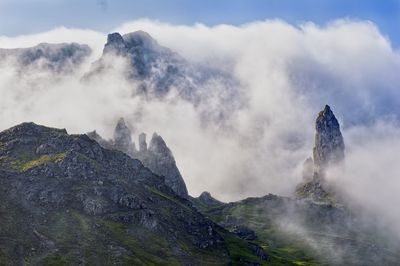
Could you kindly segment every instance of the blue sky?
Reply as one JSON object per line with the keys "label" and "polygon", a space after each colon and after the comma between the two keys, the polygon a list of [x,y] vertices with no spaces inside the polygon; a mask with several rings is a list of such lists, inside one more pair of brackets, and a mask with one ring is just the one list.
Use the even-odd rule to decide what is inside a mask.
{"label": "blue sky", "polygon": [[391,39],[397,48],[400,44],[400,0],[196,0],[68,0],[0,0],[0,35],[12,36],[45,31],[58,26],[81,28],[87,28],[107,32],[124,22],[140,18],[148,18],[176,24],[191,24],[199,22],[209,25],[224,23],[237,25],[256,20],[279,18],[292,23],[300,23],[306,21],[311,21],[322,24],[337,18],[347,17],[353,19],[370,20],[377,24],[380,30]]}

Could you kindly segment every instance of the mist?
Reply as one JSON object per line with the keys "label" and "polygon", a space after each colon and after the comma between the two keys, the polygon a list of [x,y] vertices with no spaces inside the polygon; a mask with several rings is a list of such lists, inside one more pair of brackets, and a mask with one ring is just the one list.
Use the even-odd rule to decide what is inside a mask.
{"label": "mist", "polygon": [[[237,81],[240,98],[238,104],[229,107],[221,100],[227,89],[221,80],[199,87],[210,97],[196,105],[180,98],[174,90],[163,99],[132,96],[137,85],[122,74],[126,64],[123,59],[112,59],[114,67],[107,74],[83,83],[81,77],[90,70],[91,65],[101,55],[107,34],[90,30],[59,28],[39,34],[14,37],[0,36],[0,47],[8,48],[27,47],[41,43],[76,42],[90,45],[92,53],[83,64],[71,73],[54,74],[44,69],[30,68],[20,72],[20,66],[12,61],[0,62],[0,130],[25,121],[67,129],[69,133],[85,133],[95,129],[105,138],[111,137],[115,124],[119,117],[124,117],[134,131],[135,139],[140,132],[160,134],[171,149],[191,195],[196,196],[203,191],[209,191],[218,199],[228,201],[271,193],[289,196],[301,179],[301,166],[305,159],[312,155],[315,117],[325,104],[329,104],[340,121],[346,147],[346,173],[332,171],[329,178],[354,200],[377,209],[392,222],[399,221],[393,202],[400,200],[398,192],[400,167],[396,162],[400,148],[398,119],[400,95],[398,90],[400,65],[399,54],[391,45],[390,41],[372,22],[341,19],[321,26],[310,22],[294,25],[278,20],[258,21],[238,26],[228,25],[206,26],[201,24],[191,25],[173,25],[151,20],[140,20],[125,23],[114,30],[123,33],[145,30],[160,43],[178,53],[191,63],[219,69]],[[219,120],[213,115],[222,111],[228,114]]]}

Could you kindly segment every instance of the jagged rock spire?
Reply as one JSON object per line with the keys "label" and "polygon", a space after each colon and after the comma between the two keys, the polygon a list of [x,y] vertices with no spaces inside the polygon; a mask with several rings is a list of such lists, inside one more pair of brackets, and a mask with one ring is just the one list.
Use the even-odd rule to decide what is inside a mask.
{"label": "jagged rock spire", "polygon": [[330,107],[327,104],[324,109],[318,115],[315,127],[316,131],[315,138],[315,146],[313,149],[313,158],[308,158],[303,165],[303,182],[297,186],[296,191],[297,198],[306,198],[316,202],[330,203],[331,205],[335,200],[334,193],[325,179],[325,170],[330,166],[342,163],[344,159],[344,143],[339,123],[332,111]]}
{"label": "jagged rock spire", "polygon": [[166,184],[172,188],[177,195],[184,197],[188,197],[188,192],[184,181],[176,165],[174,157],[172,153],[161,136],[156,133],[154,133],[150,142],[147,153],[141,155],[139,154],[139,159],[150,169],[155,173],[164,176]]}
{"label": "jagged rock spire", "polygon": [[143,152],[147,151],[147,150],[146,134],[145,133],[141,133],[139,136],[139,152]]}
{"label": "jagged rock spire", "polygon": [[126,124],[123,118],[120,118],[115,128],[113,140],[107,141],[101,138],[95,131],[88,133],[89,137],[97,141],[104,147],[118,150],[123,152],[135,159],[139,160],[154,173],[165,178],[165,184],[169,186],[176,194],[182,197],[188,197],[188,192],[183,178],[176,164],[173,154],[166,144],[162,137],[155,133],[154,133],[148,146],[146,140],[146,134],[142,133],[139,136],[139,151],[137,151],[131,138],[132,132]]}
{"label": "jagged rock spire", "polygon": [[344,150],[345,148],[343,138],[340,130],[340,126],[337,120],[330,107],[326,105],[323,111],[320,112],[316,120],[316,125],[315,146],[313,150],[314,170],[317,174],[323,175],[324,171],[328,166],[340,163],[344,160]]}
{"label": "jagged rock spire", "polygon": [[118,121],[114,131],[114,141],[115,149],[122,151],[125,153],[129,155],[133,153],[135,151],[134,144],[132,141],[131,135],[132,133],[128,126],[126,124],[124,119],[120,118]]}

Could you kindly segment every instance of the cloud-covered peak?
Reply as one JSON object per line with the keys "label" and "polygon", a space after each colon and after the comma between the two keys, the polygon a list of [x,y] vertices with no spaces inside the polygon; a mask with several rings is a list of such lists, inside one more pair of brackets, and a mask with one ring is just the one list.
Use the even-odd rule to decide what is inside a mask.
{"label": "cloud-covered peak", "polygon": [[24,68],[31,67],[43,70],[52,70],[58,72],[64,71],[71,72],[77,68],[88,58],[92,51],[90,47],[86,44],[68,43],[61,43],[55,44],[45,43],[41,43],[37,45],[29,48],[0,49],[0,61],[7,60],[15,60],[20,68]]}

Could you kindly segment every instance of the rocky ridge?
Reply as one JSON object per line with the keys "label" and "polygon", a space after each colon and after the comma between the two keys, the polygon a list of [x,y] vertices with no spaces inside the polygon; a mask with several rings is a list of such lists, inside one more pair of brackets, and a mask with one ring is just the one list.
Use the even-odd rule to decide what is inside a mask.
{"label": "rocky ridge", "polygon": [[20,68],[26,70],[28,67],[37,71],[43,70],[46,71],[48,70],[60,73],[61,72],[72,72],[83,63],[86,58],[91,54],[91,48],[87,45],[84,44],[70,43],[52,44],[42,43],[30,48],[4,49],[0,49],[0,61],[13,60],[17,63]]}
{"label": "rocky ridge", "polygon": [[178,196],[164,182],[164,178],[153,173],[140,162],[119,151],[102,148],[97,142],[84,135],[70,135],[64,130],[45,127],[30,123],[23,123],[0,133],[0,265],[73,265],[84,264],[107,265],[123,264],[134,265],[163,264],[178,265],[201,265],[205,262],[217,265],[224,265],[240,261],[246,262],[250,265],[262,264],[263,260],[250,244],[237,238],[199,213],[188,200]]}
{"label": "rocky ridge", "polygon": [[179,171],[172,153],[161,136],[155,133],[152,136],[149,145],[147,145],[146,138],[146,134],[142,133],[138,135],[139,150],[137,150],[132,138],[133,133],[126,124],[124,119],[120,118],[116,126],[114,132],[114,139],[107,141],[100,137],[95,131],[88,133],[89,137],[99,142],[104,147],[121,151],[133,158],[139,160],[154,173],[165,178],[165,183],[178,195],[182,197],[188,197],[188,192],[183,178]]}

